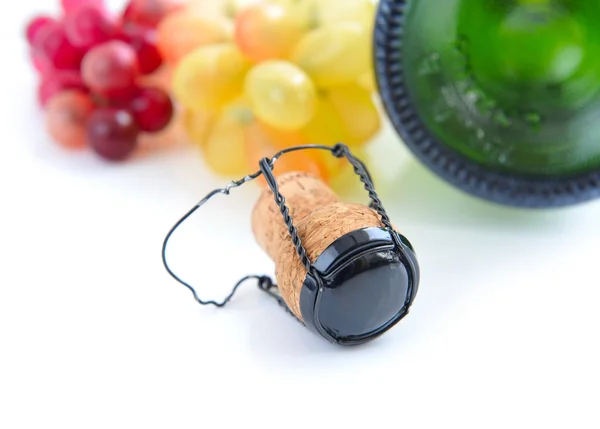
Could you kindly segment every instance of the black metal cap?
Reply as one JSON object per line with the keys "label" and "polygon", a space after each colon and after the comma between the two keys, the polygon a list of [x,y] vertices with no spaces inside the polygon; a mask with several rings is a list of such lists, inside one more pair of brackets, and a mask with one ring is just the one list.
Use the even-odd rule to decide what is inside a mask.
{"label": "black metal cap", "polygon": [[406,238],[394,231],[375,227],[356,230],[343,236],[330,245],[317,259],[313,265],[317,275],[307,274],[303,286],[300,298],[300,310],[306,325],[330,341],[342,345],[351,345],[364,343],[378,337],[392,327],[407,314],[417,292],[419,280],[419,269],[414,250]]}

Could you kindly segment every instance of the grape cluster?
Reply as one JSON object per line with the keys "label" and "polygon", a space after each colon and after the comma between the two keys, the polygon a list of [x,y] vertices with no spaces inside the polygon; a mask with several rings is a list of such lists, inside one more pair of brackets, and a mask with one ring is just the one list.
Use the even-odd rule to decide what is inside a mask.
{"label": "grape cluster", "polygon": [[45,108],[47,127],[51,136],[58,144],[71,149],[89,147],[104,159],[115,161],[125,159],[134,151],[142,134],[161,132],[170,122],[174,113],[174,107],[169,94],[162,89],[144,84],[148,77],[157,74],[164,61],[157,47],[157,27],[160,21],[180,6],[172,0],[131,0],[120,16],[115,16],[109,12],[101,0],[61,0],[63,13],[59,19],[42,15],[31,20],[26,31],[32,62],[40,76],[38,95],[40,104]]}
{"label": "grape cluster", "polygon": [[[341,141],[359,153],[380,129],[380,114],[373,100],[374,86],[373,80],[371,38],[374,21],[374,2],[370,0],[194,0],[191,4],[167,17],[158,25],[158,48],[167,62],[173,66],[173,94],[185,109],[184,119],[187,133],[200,147],[208,164],[217,172],[229,176],[236,176],[256,168],[258,160],[283,148],[304,143],[334,144]],[[309,151],[296,153],[277,164],[275,172],[279,174],[289,170],[302,170],[314,173],[328,180],[340,174],[341,164],[324,153]]]}

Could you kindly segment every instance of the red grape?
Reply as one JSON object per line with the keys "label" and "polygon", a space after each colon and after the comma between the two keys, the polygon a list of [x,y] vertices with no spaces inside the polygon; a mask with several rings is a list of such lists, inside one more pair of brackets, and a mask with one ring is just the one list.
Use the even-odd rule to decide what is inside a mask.
{"label": "red grape", "polygon": [[94,7],[98,9],[104,9],[104,0],[61,0],[62,8],[66,15],[68,15],[74,12],[78,9],[83,6],[90,6]]}
{"label": "red grape", "polygon": [[157,47],[157,35],[156,31],[147,27],[131,26],[123,30],[124,31],[119,38],[132,46],[136,52],[138,60],[139,70],[142,75],[150,74],[157,70],[163,63],[162,57]]}
{"label": "red grape", "polygon": [[32,49],[30,52],[30,58],[32,63],[37,71],[42,75],[52,72],[52,65],[45,56],[38,51]]}
{"label": "red grape", "polygon": [[46,16],[39,16],[32,19],[29,23],[26,28],[26,36],[29,43],[31,46],[34,42],[37,33],[48,24],[57,22],[54,18]]}
{"label": "red grape", "polygon": [[168,94],[159,89],[153,88],[144,88],[139,90],[138,94],[133,98],[130,104],[130,110],[141,130],[147,132],[157,132],[163,129],[168,125],[172,118],[174,109],[173,104]]}
{"label": "red grape", "polygon": [[44,75],[38,89],[38,98],[41,106],[45,106],[50,99],[57,94],[62,91],[70,89],[75,89],[85,92],[89,92],[78,72],[74,71],[53,71]]}
{"label": "red grape", "polygon": [[131,114],[126,110],[110,108],[99,108],[90,117],[87,123],[87,135],[88,143],[96,153],[107,160],[116,161],[125,159],[135,149],[139,132],[139,128]]}
{"label": "red grape", "polygon": [[52,98],[48,104],[46,111],[46,124],[48,132],[55,142],[66,148],[72,149],[76,149],[84,147],[86,143],[86,124],[88,119],[94,110],[94,103],[88,94],[75,90],[69,90],[61,93]]}
{"label": "red grape", "polygon": [[182,6],[182,0],[131,0],[123,13],[123,20],[125,24],[135,24],[155,28],[162,19],[168,14]]}
{"label": "red grape", "polygon": [[131,46],[121,41],[115,40],[98,46],[89,51],[85,56],[82,65],[82,74],[84,82],[94,91],[109,98],[115,97],[120,98],[132,96],[135,90],[135,81],[139,73],[136,53]]}
{"label": "red grape", "polygon": [[70,42],[75,46],[88,49],[94,46],[108,41],[114,38],[117,32],[117,24],[106,11],[95,6],[86,4],[80,7],[65,17],[65,29]]}
{"label": "red grape", "polygon": [[45,25],[36,32],[33,44],[33,48],[37,50],[44,55],[51,62],[55,69],[63,70],[79,68],[84,54],[83,50],[72,45],[66,35],[64,26],[57,22],[53,22]]}

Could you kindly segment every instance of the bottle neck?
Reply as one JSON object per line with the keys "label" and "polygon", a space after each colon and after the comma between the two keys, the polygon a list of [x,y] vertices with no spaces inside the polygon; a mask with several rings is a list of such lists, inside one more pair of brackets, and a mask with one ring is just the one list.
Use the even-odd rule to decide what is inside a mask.
{"label": "bottle neck", "polygon": [[595,21],[600,14],[600,2],[593,0],[449,0],[442,3],[434,0],[411,1],[405,18],[402,52],[406,81],[412,100],[424,123],[437,140],[477,163],[496,170],[538,175],[574,174],[600,165],[600,131],[590,125],[600,114],[600,29]]}

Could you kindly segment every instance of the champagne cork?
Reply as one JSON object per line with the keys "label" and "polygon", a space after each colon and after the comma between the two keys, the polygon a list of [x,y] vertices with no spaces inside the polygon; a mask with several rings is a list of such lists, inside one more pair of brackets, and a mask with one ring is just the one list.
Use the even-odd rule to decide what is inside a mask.
{"label": "champagne cork", "polygon": [[[280,176],[278,180],[280,193],[285,197],[288,208],[309,259],[313,263],[329,245],[346,234],[355,230],[368,227],[383,227],[380,217],[374,210],[362,205],[341,202],[339,198],[324,182],[306,173],[292,172]],[[258,200],[252,215],[252,227],[256,240],[275,263],[277,281],[282,297],[292,312],[301,320],[300,303],[300,295],[307,272],[301,261],[293,244],[279,208],[270,189],[266,189]]]}

